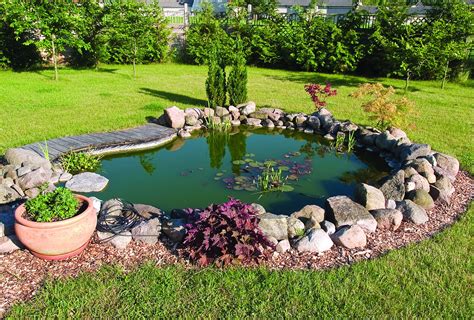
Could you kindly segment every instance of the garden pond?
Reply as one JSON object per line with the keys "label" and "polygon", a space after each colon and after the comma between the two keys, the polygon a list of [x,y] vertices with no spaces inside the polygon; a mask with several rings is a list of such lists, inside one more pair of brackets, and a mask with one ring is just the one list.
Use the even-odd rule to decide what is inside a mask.
{"label": "garden pond", "polygon": [[[103,192],[87,194],[101,199],[120,198],[133,203],[142,203],[155,206],[167,211],[176,208],[203,208],[212,203],[223,203],[231,196],[249,203],[255,202],[264,206],[268,211],[278,214],[289,214],[308,204],[324,205],[325,198],[336,195],[351,195],[357,182],[373,182],[387,175],[388,169],[378,154],[358,151],[345,153],[337,152],[330,143],[318,135],[286,130],[248,129],[241,127],[226,133],[216,131],[196,133],[191,139],[186,140],[178,139],[167,145],[153,150],[108,156],[103,158],[99,173],[110,180],[108,187]],[[266,172],[277,176],[281,179],[275,191],[262,192],[263,177]]]}

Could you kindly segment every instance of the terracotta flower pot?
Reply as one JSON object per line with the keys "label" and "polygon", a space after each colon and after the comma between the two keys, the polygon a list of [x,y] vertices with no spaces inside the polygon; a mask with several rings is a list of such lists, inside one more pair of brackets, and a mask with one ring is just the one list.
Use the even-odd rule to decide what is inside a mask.
{"label": "terracotta flower pot", "polygon": [[48,260],[62,260],[76,255],[82,252],[88,244],[95,230],[97,222],[97,213],[90,199],[81,195],[75,195],[82,204],[79,214],[71,218],[65,220],[54,222],[36,222],[28,220],[23,217],[26,210],[24,203],[15,210],[15,231],[18,238],[35,256]]}

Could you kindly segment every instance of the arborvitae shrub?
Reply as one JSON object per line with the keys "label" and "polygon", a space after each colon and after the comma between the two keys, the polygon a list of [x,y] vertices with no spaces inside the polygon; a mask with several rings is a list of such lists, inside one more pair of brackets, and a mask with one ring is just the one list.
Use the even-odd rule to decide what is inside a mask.
{"label": "arborvitae shrub", "polygon": [[206,81],[206,90],[208,101],[209,107],[214,108],[217,106],[224,106],[226,101],[226,94],[225,71],[225,66],[219,62],[218,56],[216,48],[213,49],[209,56],[208,63],[208,77]]}
{"label": "arborvitae shrub", "polygon": [[246,59],[242,47],[242,43],[239,38],[236,44],[236,51],[235,56],[233,62],[232,69],[229,75],[228,84],[228,90],[230,102],[231,105],[236,105],[245,102],[247,99],[247,78]]}

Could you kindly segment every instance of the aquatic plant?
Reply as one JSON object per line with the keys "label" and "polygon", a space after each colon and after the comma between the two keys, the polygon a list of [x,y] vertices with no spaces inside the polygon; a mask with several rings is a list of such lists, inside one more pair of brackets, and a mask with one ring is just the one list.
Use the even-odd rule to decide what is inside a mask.
{"label": "aquatic plant", "polygon": [[283,171],[284,169],[288,170],[287,167],[281,166],[276,169],[268,163],[262,173],[258,177],[256,181],[258,188],[263,192],[269,192],[280,191],[285,192],[292,191],[294,188],[286,184],[287,177],[283,177]]}
{"label": "aquatic plant", "polygon": [[189,257],[200,265],[205,266],[213,263],[219,266],[241,263],[248,263],[254,261],[258,261],[266,257],[265,253],[265,249],[273,248],[273,244],[266,238],[258,226],[259,220],[256,211],[251,205],[243,203],[239,200],[231,198],[223,204],[213,204],[208,207],[198,214],[189,214],[191,222],[186,225],[187,233],[183,243],[186,249],[189,253]]}
{"label": "aquatic plant", "polygon": [[347,150],[348,152],[352,152],[355,146],[356,142],[355,135],[355,131],[351,131],[350,133],[349,131],[347,145]]}
{"label": "aquatic plant", "polygon": [[60,163],[62,167],[65,171],[70,173],[74,175],[83,172],[93,172],[97,171],[100,167],[101,163],[101,157],[93,154],[89,152],[69,152],[59,158]]}
{"label": "aquatic plant", "polygon": [[323,87],[322,85],[318,84],[308,84],[304,86],[306,92],[310,95],[311,99],[315,106],[316,110],[319,110],[327,105],[326,99],[332,96],[338,95],[337,94],[337,90],[335,89],[331,89],[331,84],[329,83],[325,83],[327,84]]}
{"label": "aquatic plant", "polygon": [[219,118],[219,121],[216,121],[216,117],[210,116],[204,118],[205,122],[205,125],[208,130],[220,131],[225,132],[229,132],[232,127],[231,123],[229,119],[224,119],[222,122]]}
{"label": "aquatic plant", "polygon": [[343,134],[339,134],[336,136],[336,140],[332,142],[332,148],[337,152],[341,152],[343,151],[344,145],[345,135]]}

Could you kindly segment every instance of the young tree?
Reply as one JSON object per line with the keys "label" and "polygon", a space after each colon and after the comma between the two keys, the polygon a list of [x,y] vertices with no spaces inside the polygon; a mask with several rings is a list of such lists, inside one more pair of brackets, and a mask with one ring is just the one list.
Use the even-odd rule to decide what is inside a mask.
{"label": "young tree", "polygon": [[89,47],[81,38],[77,36],[76,27],[82,23],[82,19],[76,4],[69,2],[62,2],[58,3],[50,1],[19,1],[10,7],[11,26],[15,31],[16,36],[20,38],[22,34],[29,32],[36,35],[33,39],[29,39],[24,42],[25,45],[35,45],[41,51],[52,57],[54,66],[54,79],[58,81],[58,56],[67,48],[76,48],[80,50]]}
{"label": "young tree", "polygon": [[214,108],[217,106],[224,106],[226,101],[226,91],[225,70],[225,66],[223,67],[222,63],[220,63],[218,55],[218,50],[215,45],[211,50],[208,60],[208,76],[206,82],[206,91],[208,102],[209,107]]}
{"label": "young tree", "polygon": [[245,55],[243,49],[242,42],[239,37],[236,41],[235,55],[233,60],[232,69],[229,74],[228,85],[228,90],[230,102],[231,105],[236,105],[245,102],[247,99],[247,77],[246,60]]}
{"label": "young tree", "polygon": [[122,63],[132,63],[133,67],[133,76],[136,77],[136,64],[143,61],[152,50],[156,54],[158,45],[161,50],[156,58],[160,59],[165,55],[163,43],[167,44],[168,40],[169,32],[165,25],[165,20],[157,1],[147,4],[140,2],[130,0],[124,1],[112,2],[107,8],[107,12],[104,16],[104,22],[105,32],[107,39],[107,52],[113,56],[112,60]]}

